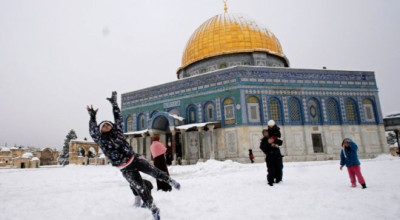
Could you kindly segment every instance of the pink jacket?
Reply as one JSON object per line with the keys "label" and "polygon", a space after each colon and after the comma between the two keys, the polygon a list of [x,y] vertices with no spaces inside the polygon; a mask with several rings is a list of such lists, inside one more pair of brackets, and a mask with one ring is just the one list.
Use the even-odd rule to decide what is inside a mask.
{"label": "pink jacket", "polygon": [[167,150],[166,148],[161,142],[157,141],[153,141],[152,145],[151,146],[151,153],[153,158],[155,158],[163,154],[165,154],[166,150]]}

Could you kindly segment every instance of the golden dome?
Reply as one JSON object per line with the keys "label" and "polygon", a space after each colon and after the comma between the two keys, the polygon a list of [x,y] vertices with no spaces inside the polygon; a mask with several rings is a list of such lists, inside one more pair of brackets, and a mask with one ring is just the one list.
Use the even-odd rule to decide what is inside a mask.
{"label": "golden dome", "polygon": [[182,66],[179,68],[182,69],[193,63],[203,59],[224,54],[229,54],[241,52],[253,52],[260,51],[275,55],[284,59],[287,64],[289,62],[283,52],[279,41],[272,32],[258,24],[254,20],[247,18],[243,15],[237,14],[224,13],[213,17],[204,22],[192,35],[187,44],[182,59]]}

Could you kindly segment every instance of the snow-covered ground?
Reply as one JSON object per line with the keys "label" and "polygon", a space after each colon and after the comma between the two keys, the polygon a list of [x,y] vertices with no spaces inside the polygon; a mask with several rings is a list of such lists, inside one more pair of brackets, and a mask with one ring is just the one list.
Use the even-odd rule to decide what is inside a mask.
{"label": "snow-covered ground", "polygon": [[[285,163],[283,182],[272,187],[267,185],[265,176],[266,170],[264,163],[250,164],[241,164],[230,161],[221,162],[213,161],[187,166],[173,166],[169,168],[171,175],[183,185],[181,191],[163,192],[153,190],[154,201],[161,210],[161,218],[173,220],[211,220],[283,219],[400,219],[400,159],[385,154],[374,159],[362,160],[362,169],[368,188],[364,190],[359,187],[351,189],[346,169],[340,172],[338,161],[306,162]],[[71,165],[67,167],[31,169],[0,169],[0,220],[19,220],[23,219],[36,220],[48,219],[67,220],[73,219],[94,220],[153,219],[148,209],[133,208],[133,196],[127,183],[118,169],[108,166],[77,166]],[[155,180],[149,176],[143,175],[149,180],[155,185]]]}

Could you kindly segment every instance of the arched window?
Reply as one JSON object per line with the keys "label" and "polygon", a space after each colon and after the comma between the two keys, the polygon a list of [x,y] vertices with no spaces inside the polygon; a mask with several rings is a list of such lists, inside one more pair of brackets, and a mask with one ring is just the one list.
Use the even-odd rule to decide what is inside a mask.
{"label": "arched window", "polygon": [[205,105],[204,109],[205,117],[204,117],[206,122],[212,122],[216,120],[215,117],[215,110],[214,103],[210,102],[209,102]]}
{"label": "arched window", "polygon": [[235,122],[234,101],[230,98],[228,98],[223,101],[224,111],[225,124],[234,124]]}
{"label": "arched window", "polygon": [[86,153],[84,148],[80,147],[78,149],[78,156],[84,157],[85,155],[86,157]]}
{"label": "arched window", "polygon": [[358,118],[356,105],[354,100],[350,99],[347,99],[345,106],[346,108],[347,119],[349,123],[356,123],[358,122]]}
{"label": "arched window", "polygon": [[247,109],[249,118],[249,122],[251,122],[256,123],[261,121],[260,113],[260,109],[259,100],[257,97],[253,96],[249,96],[247,100]]}
{"label": "arched window", "polygon": [[194,105],[190,105],[187,109],[187,119],[188,123],[195,123],[197,122],[196,107]]}
{"label": "arched window", "polygon": [[127,132],[132,131],[133,131],[133,116],[129,115],[131,116],[128,116],[127,120],[126,120]]}
{"label": "arched window", "polygon": [[330,123],[334,124],[338,124],[340,123],[340,119],[339,108],[336,100],[332,98],[330,98],[327,103],[327,110],[328,108],[327,115],[328,119]]}
{"label": "arched window", "polygon": [[96,150],[92,147],[91,146],[88,152],[88,157],[90,158],[94,158],[97,154],[96,155]]}
{"label": "arched window", "polygon": [[312,98],[308,101],[308,105],[309,115],[311,123],[316,124],[320,124],[322,121],[320,106],[318,100],[314,98]]}
{"label": "arched window", "polygon": [[142,130],[148,129],[147,128],[146,119],[144,114],[140,114],[138,117],[137,123],[138,121],[138,126],[137,126],[139,131]]}
{"label": "arched window", "polygon": [[300,101],[299,100],[295,98],[291,98],[289,101],[288,105],[289,109],[289,118],[291,123],[300,124],[302,124],[303,123],[302,118],[302,114]]}
{"label": "arched window", "polygon": [[364,112],[365,116],[365,120],[368,122],[375,122],[375,115],[373,103],[370,99],[364,99],[363,104]]}
{"label": "arched window", "polygon": [[270,119],[271,119],[277,122],[281,122],[282,124],[282,118],[281,111],[282,113],[281,105],[278,99],[276,98],[271,98],[268,105],[269,107]]}

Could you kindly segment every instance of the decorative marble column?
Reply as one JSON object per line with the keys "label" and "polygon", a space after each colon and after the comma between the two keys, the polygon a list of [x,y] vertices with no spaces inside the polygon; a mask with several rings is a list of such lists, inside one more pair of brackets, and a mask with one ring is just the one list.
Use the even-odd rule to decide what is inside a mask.
{"label": "decorative marble column", "polygon": [[146,139],[146,135],[147,134],[143,133],[141,135],[144,140],[142,140],[142,143],[140,143],[142,147],[142,152],[139,153],[142,155],[144,155],[145,158],[147,156],[145,155],[144,154],[146,146],[146,142],[145,137]]}
{"label": "decorative marble column", "polygon": [[181,135],[182,141],[181,139],[182,147],[182,165],[187,165],[188,163],[186,159],[186,154],[187,150],[186,148],[187,144],[185,143],[186,139],[185,137],[186,133],[186,130],[184,129],[180,129],[181,131]]}
{"label": "decorative marble column", "polygon": [[204,127],[198,127],[199,137],[199,147],[198,158],[198,162],[204,162],[204,148],[203,143],[204,131]]}
{"label": "decorative marble column", "polygon": [[208,130],[209,129],[211,134],[210,135],[210,143],[211,141],[210,148],[210,159],[215,159],[215,149],[213,139],[213,130],[215,126],[216,125],[207,125]]}
{"label": "decorative marble column", "polygon": [[176,139],[175,141],[176,135],[175,137],[176,133],[175,128],[171,129],[170,127],[171,135],[171,139],[172,155],[173,156],[172,165],[176,165],[177,164],[176,159],[177,159],[176,156]]}

